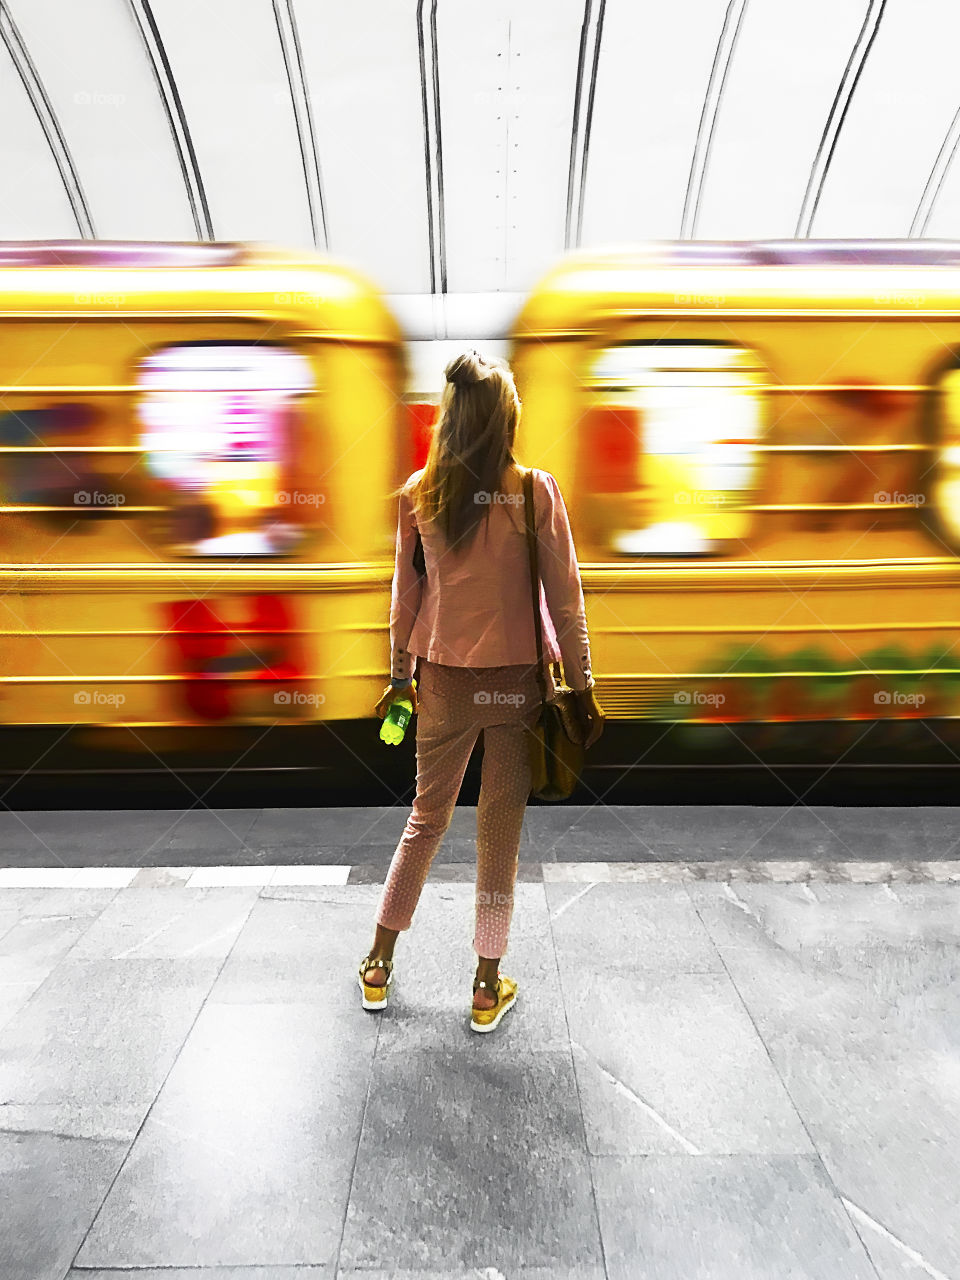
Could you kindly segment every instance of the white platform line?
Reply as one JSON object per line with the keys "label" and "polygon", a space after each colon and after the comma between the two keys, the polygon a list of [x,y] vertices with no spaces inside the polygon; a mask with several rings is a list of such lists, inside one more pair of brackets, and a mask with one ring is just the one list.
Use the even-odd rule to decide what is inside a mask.
{"label": "white platform line", "polygon": [[129,884],[140,868],[106,867],[64,868],[25,868],[8,867],[0,869],[0,888],[122,888]]}
{"label": "white platform line", "polygon": [[318,865],[290,866],[277,866],[275,874],[270,883],[274,886],[346,885],[351,868],[349,865]]}
{"label": "white platform line", "polygon": [[275,865],[201,867],[188,866],[154,867],[17,868],[13,867],[0,868],[0,893],[5,889],[63,889],[126,888],[138,881],[137,887],[174,887],[205,888],[291,886],[346,885],[351,869],[350,865],[308,865],[303,866]]}
{"label": "white platform line", "polygon": [[[542,863],[542,882],[585,885],[553,914],[560,915],[577,902],[589,887],[602,883],[683,884],[702,882],[726,882],[724,891],[736,906],[745,909],[730,883],[800,884],[805,897],[814,904],[820,901],[811,885],[818,883],[848,883],[868,885],[911,883],[950,885],[960,884],[960,861],[910,861],[900,866],[890,863],[818,862],[745,864],[720,860],[707,863],[688,862],[612,863]],[[205,867],[183,866],[0,867],[0,889],[122,889],[128,887],[180,887],[203,888],[347,885],[352,865],[335,864],[233,865]],[[886,888],[890,898],[896,898],[893,889]]]}
{"label": "white platform line", "polygon": [[236,866],[225,866],[205,867],[195,870],[186,883],[188,888],[225,887],[265,887],[269,885],[276,870],[275,866],[253,865],[240,865]]}

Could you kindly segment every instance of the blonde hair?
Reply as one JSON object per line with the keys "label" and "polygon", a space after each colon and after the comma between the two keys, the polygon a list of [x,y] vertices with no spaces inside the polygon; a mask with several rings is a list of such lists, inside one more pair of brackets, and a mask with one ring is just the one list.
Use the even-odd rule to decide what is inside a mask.
{"label": "blonde hair", "polygon": [[449,546],[469,545],[492,506],[489,496],[498,490],[506,468],[516,463],[513,450],[520,413],[520,403],[510,366],[501,359],[489,360],[473,349],[453,358],[445,368],[445,380],[438,418],[423,471],[409,490],[420,519],[436,521]]}

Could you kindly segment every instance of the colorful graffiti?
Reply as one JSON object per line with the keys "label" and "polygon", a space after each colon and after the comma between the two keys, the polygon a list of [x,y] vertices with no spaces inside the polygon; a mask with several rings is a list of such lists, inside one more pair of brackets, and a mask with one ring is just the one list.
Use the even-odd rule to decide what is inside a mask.
{"label": "colorful graffiti", "polygon": [[302,699],[294,696],[291,686],[305,677],[300,635],[294,633],[292,603],[274,594],[233,597],[236,606],[247,611],[241,620],[228,621],[223,612],[229,601],[184,600],[168,602],[166,628],[177,651],[179,682],[176,686],[187,710],[207,721],[219,721],[240,714],[242,700],[248,700],[253,690],[255,707],[261,714],[283,715],[292,711],[303,713]]}
{"label": "colorful graffiti", "polygon": [[654,718],[716,722],[757,721],[913,719],[960,715],[960,653],[947,637],[929,644],[925,651],[912,653],[898,644],[882,645],[861,653],[838,654],[812,644],[784,653],[774,653],[755,644],[743,644],[729,649],[710,662],[715,673],[673,681],[654,713]]}

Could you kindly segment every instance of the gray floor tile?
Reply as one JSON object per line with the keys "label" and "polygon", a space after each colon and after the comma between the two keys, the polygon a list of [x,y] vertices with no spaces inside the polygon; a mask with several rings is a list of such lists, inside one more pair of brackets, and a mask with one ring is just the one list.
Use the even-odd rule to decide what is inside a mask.
{"label": "gray floor tile", "polygon": [[17,919],[35,899],[37,891],[32,889],[0,887],[0,909],[5,913],[10,913]]}
{"label": "gray floor tile", "polygon": [[114,1141],[129,1144],[143,1119],[149,1104],[142,1102],[81,1101],[59,1100],[52,1103],[28,1103],[0,1102],[0,1132],[14,1134],[43,1134],[67,1138]]}
{"label": "gray floor tile", "polygon": [[52,891],[60,904],[60,910],[54,902],[45,908],[42,899],[25,899],[16,923],[0,938],[0,1030],[4,1027],[30,1000],[64,957],[68,955],[95,921],[97,914],[112,900],[115,890],[95,893],[97,905],[85,904],[89,914],[82,914],[83,906],[75,907],[62,891]]}
{"label": "gray floor tile", "polygon": [[169,823],[162,833],[144,845],[143,860],[158,861],[168,851],[188,852],[216,850],[229,855],[245,847],[247,836],[260,812],[256,809],[238,809],[216,810],[203,808],[188,811]]}
{"label": "gray floor tile", "polygon": [[[776,937],[783,928],[794,932],[807,922],[817,931],[816,921],[822,918],[818,908],[826,885],[801,883],[781,884],[736,881],[687,883],[685,890],[717,947],[738,946],[772,948],[778,945]],[[859,899],[866,890],[874,896],[883,890],[881,886],[849,886],[855,890],[854,899]]]}
{"label": "gray floor tile", "polygon": [[129,861],[159,839],[173,827],[181,815],[178,811],[103,810],[99,811],[62,811],[0,813],[0,861],[5,865],[59,865],[61,857],[68,865],[76,865],[78,860],[70,855],[83,854],[101,864],[112,860],[112,855],[121,854]]}
{"label": "gray floor tile", "polygon": [[781,946],[798,955],[802,949],[834,947],[852,960],[857,951],[848,945],[851,927],[855,927],[858,943],[874,944],[881,953],[891,948],[916,951],[928,946],[942,949],[960,945],[960,885],[803,883],[797,884],[746,883],[690,882],[685,888],[717,946]]}
{"label": "gray floor tile", "polygon": [[922,821],[922,809],[810,807],[799,804],[779,813],[765,809],[745,809],[748,815],[753,815],[756,828],[742,854],[753,858],[800,857],[833,858],[843,860],[914,857],[926,856],[926,845]]}
{"label": "gray floor tile", "polygon": [[596,861],[621,858],[636,861],[653,860],[660,856],[658,843],[646,831],[642,825],[624,818],[622,809],[598,806],[538,806],[527,809],[524,824],[528,839],[541,860],[563,860]]}
{"label": "gray floor tile", "polygon": [[773,1154],[813,1153],[800,1118],[727,975],[691,974],[661,975],[639,974],[624,983],[598,981],[596,974],[562,967],[562,983],[589,1148],[592,1154],[731,1154],[740,1153]]}
{"label": "gray floor tile", "polygon": [[22,1010],[0,1031],[0,1098],[7,1104],[61,1109],[92,1107],[102,1103],[146,1111],[170,1068],[212,984],[219,962],[214,960],[98,962],[63,962]]}
{"label": "gray floor tile", "polygon": [[359,843],[395,844],[402,831],[409,813],[409,806],[386,806],[283,809],[263,809],[248,833],[248,844],[265,848],[282,848],[288,846],[347,847]]}
{"label": "gray floor tile", "polygon": [[920,810],[920,819],[926,842],[929,857],[957,859],[960,855],[960,808],[928,806]]}
{"label": "gray floor tile", "polygon": [[225,958],[244,925],[257,898],[257,888],[237,888],[193,889],[184,887],[167,889],[131,888],[121,890],[71,951],[71,960],[130,959]]}
{"label": "gray floor tile", "polygon": [[633,862],[654,859],[676,860],[755,859],[802,857],[838,859],[929,856],[924,814],[930,811],[921,809],[810,807],[801,804],[790,807],[714,806],[616,806],[539,808],[529,811],[532,834],[539,830],[545,840],[554,839],[558,859],[578,846],[590,852],[582,855],[585,860],[604,860],[618,855]]}
{"label": "gray floor tile", "polygon": [[77,1258],[80,1267],[155,1267],[331,1264],[336,1261],[377,1027],[359,1019],[349,1040],[331,1034],[325,1010],[312,1005],[208,1006],[202,1013]]}
{"label": "gray floor tile", "polygon": [[[279,810],[264,809],[247,834],[246,841],[252,848],[263,850],[316,849],[324,858],[336,849],[340,861],[347,863],[372,861],[392,854],[402,834],[411,810],[410,804],[385,807],[356,807],[321,809]],[[437,856],[441,860],[449,857],[451,851],[468,851],[475,857],[476,807],[457,805]],[[525,831],[521,834],[521,848],[526,844]]]}
{"label": "gray floor tile", "polygon": [[639,1276],[668,1280],[851,1280],[875,1280],[875,1270],[838,1197],[815,1157],[713,1156],[652,1156],[644,1157],[595,1157],[592,1164],[609,1280],[635,1280]]}
{"label": "gray floor tile", "polygon": [[455,1275],[470,1267],[494,1267],[510,1275],[516,1267],[599,1266],[602,1257],[570,1053],[532,1051],[511,1057],[484,1055],[479,1043],[472,1053],[414,1052],[376,1057],[340,1258],[342,1268],[432,1269]]}
{"label": "gray floor tile", "polygon": [[694,972],[722,972],[723,964],[683,885],[596,883],[588,887],[581,884],[546,883],[545,890],[551,913],[551,930],[562,966],[578,967],[596,975],[611,974],[616,964],[659,973]]}
{"label": "gray floor tile", "polygon": [[[374,912],[382,890],[382,885],[268,885],[261,889],[260,899],[266,901],[284,901],[331,905]],[[371,926],[371,940],[373,935]]]}
{"label": "gray floor tile", "polygon": [[[928,919],[921,908],[880,896],[877,886],[836,886],[844,891],[821,902],[802,899],[792,886],[737,886],[753,914],[740,911],[712,925],[732,977],[815,1144],[840,1191],[888,1231],[946,1274],[960,1272],[960,1234],[955,1226],[955,1187],[960,1184],[960,1059],[956,1029],[960,1022],[960,936],[955,927],[952,900]],[[861,909],[842,909],[859,891]],[[904,1190],[921,1185],[920,1197]]]}
{"label": "gray floor tile", "polygon": [[350,865],[354,857],[358,856],[358,849],[353,846],[340,844],[336,845],[315,843],[300,845],[263,845],[248,836],[246,853],[236,857],[235,862],[247,861],[260,865],[300,866],[305,865]]}
{"label": "gray floor tile", "polygon": [[871,1259],[879,1280],[929,1280],[945,1273],[905,1242],[893,1237],[885,1227],[866,1217],[848,1200],[845,1205]]}
{"label": "gray floor tile", "polygon": [[594,861],[621,859],[639,862],[662,859],[708,860],[741,857],[768,828],[774,828],[784,810],[731,806],[596,806],[567,806],[545,807],[528,810],[531,836],[547,844],[553,841],[558,859],[571,857]]}
{"label": "gray floor tile", "polygon": [[122,811],[55,811],[15,815],[25,822],[10,821],[14,815],[0,813],[0,865],[13,866],[155,865],[162,860],[168,864],[187,859],[195,865],[246,853],[244,840],[260,810],[233,809],[215,810],[202,808],[193,810]]}
{"label": "gray floor tile", "polygon": [[81,1141],[44,1134],[18,1135],[0,1133],[0,1185],[5,1189],[0,1199],[0,1275],[5,1280],[62,1280],[127,1150],[127,1143]]}
{"label": "gray floor tile", "polygon": [[358,965],[374,939],[375,912],[380,890],[375,885],[300,891],[285,890],[282,896],[262,896],[254,905],[210,996],[213,1003],[318,1003],[338,1013],[359,1011]]}
{"label": "gray floor tile", "polygon": [[78,888],[21,888],[17,889],[0,889],[0,902],[17,912],[21,919],[90,918],[96,917],[110,903],[117,892],[117,888],[98,888],[94,889]]}
{"label": "gray floor tile", "polygon": [[[941,1134],[928,1114],[925,1125],[916,1125],[912,1135],[864,1124],[862,1116],[838,1117],[829,1125],[811,1119],[810,1127],[825,1167],[843,1197],[861,1212],[849,1211],[883,1279],[899,1276],[904,1262],[912,1260],[915,1268],[906,1275],[960,1275],[960,1228],[957,1211],[957,1189],[960,1184],[960,1142],[956,1125],[946,1126]],[[916,1255],[923,1259],[924,1266],[916,1265]]]}
{"label": "gray floor tile", "polygon": [[0,941],[0,962],[4,962],[4,975],[7,980],[15,980],[20,974],[29,971],[46,972],[57,964],[76,944],[93,923],[95,917],[53,914],[49,915],[21,915],[15,924]]}
{"label": "gray floor tile", "polygon": [[2,944],[4,936],[16,925],[20,918],[20,911],[11,907],[4,907],[2,899],[2,895],[0,895],[0,944]]}

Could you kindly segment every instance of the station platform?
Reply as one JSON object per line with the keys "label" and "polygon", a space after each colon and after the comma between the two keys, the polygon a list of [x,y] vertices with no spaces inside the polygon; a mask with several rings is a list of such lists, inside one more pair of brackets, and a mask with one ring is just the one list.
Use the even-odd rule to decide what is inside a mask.
{"label": "station platform", "polygon": [[378,1014],[361,1010],[356,970],[371,941],[379,888],[410,808],[0,814],[0,1273],[3,1280],[753,1280],[899,1280],[960,1278],[960,808],[792,809],[531,806],[526,815],[510,945],[500,968],[519,982],[518,1004],[491,1035],[470,1032],[475,809],[457,808],[410,929],[399,938],[390,1007]]}

